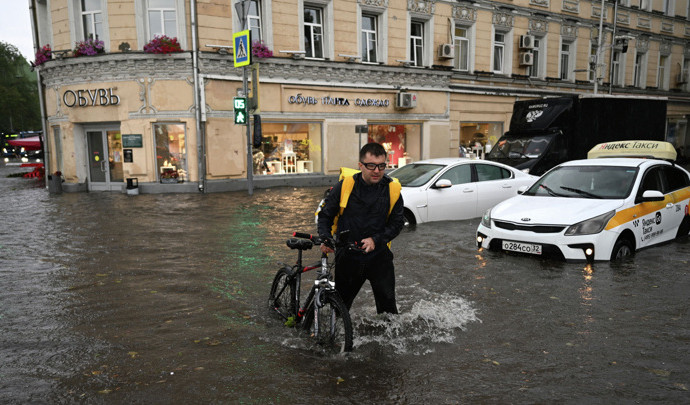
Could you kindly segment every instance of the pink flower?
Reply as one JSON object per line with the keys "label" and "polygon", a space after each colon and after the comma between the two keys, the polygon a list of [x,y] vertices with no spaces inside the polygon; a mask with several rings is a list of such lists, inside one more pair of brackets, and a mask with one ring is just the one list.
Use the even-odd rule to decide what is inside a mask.
{"label": "pink flower", "polygon": [[266,58],[271,57],[273,56],[273,52],[269,49],[263,41],[257,40],[252,43],[252,54],[254,57],[261,58]]}
{"label": "pink flower", "polygon": [[73,57],[85,56],[89,56],[104,53],[104,42],[100,40],[90,38],[83,41],[78,41],[74,50],[73,51]]}
{"label": "pink flower", "polygon": [[177,52],[182,52],[181,47],[176,37],[170,38],[164,35],[162,36],[155,36],[150,42],[145,45],[143,49],[145,53],[165,54]]}
{"label": "pink flower", "polygon": [[38,66],[52,59],[52,53],[51,48],[49,44],[43,46],[40,50],[36,52],[35,57],[35,61],[31,63],[31,66],[34,67]]}

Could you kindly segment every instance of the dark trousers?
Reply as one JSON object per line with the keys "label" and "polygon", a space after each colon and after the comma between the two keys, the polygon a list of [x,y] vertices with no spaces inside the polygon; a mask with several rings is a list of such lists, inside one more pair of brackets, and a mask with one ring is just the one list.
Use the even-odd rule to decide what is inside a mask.
{"label": "dark trousers", "polygon": [[373,260],[366,262],[361,262],[345,255],[337,259],[335,277],[336,289],[349,310],[356,296],[366,280],[370,282],[376,303],[377,313],[398,313],[395,296],[395,279],[392,253],[387,250],[377,255]]}

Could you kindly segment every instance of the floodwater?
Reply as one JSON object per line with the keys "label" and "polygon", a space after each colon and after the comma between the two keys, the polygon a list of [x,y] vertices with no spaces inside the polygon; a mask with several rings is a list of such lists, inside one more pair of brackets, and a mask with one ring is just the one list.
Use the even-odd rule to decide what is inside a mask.
{"label": "floodwater", "polygon": [[[159,403],[322,404],[593,403],[690,403],[690,326],[688,310],[690,243],[686,240],[643,251],[624,264],[569,264],[475,250],[473,240],[478,220],[424,224],[403,232],[394,242],[400,316],[389,318],[376,316],[370,288],[363,289],[353,305],[356,340],[353,354],[328,357],[313,351],[296,331],[283,326],[265,307],[277,261],[295,260],[284,242],[292,231],[314,232],[313,211],[323,192],[322,188],[257,190],[252,198],[244,192],[216,194],[140,195],[93,193],[51,195],[35,180],[6,177],[22,169],[0,166],[0,203],[3,223],[0,232],[0,403]],[[314,249],[306,257],[316,260],[319,254]]]}

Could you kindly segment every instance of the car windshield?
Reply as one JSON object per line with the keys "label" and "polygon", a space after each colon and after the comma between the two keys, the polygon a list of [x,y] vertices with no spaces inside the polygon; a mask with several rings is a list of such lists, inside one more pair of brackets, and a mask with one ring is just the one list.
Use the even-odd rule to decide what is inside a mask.
{"label": "car windshield", "polygon": [[540,178],[524,195],[539,196],[551,196],[577,198],[606,199],[624,199],[630,194],[638,171],[636,167],[596,166],[562,166],[554,169]]}
{"label": "car windshield", "polygon": [[426,183],[438,173],[446,165],[419,163],[412,163],[401,167],[391,172],[390,176],[398,179],[402,186],[409,187],[416,187],[424,185]]}
{"label": "car windshield", "polygon": [[553,135],[543,135],[539,136],[520,138],[503,138],[492,148],[489,154],[489,159],[519,159],[536,158],[540,156],[548,147],[553,138]]}

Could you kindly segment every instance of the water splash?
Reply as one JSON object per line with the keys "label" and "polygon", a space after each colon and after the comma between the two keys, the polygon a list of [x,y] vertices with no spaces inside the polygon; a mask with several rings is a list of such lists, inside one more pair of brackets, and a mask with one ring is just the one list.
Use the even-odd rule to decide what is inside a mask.
{"label": "water splash", "polygon": [[[355,341],[355,346],[359,347],[374,343],[386,347],[392,347],[397,354],[408,353],[421,355],[433,352],[433,344],[440,343],[452,343],[456,340],[458,330],[465,330],[466,324],[473,322],[482,322],[477,316],[477,310],[472,307],[471,302],[461,297],[446,293],[434,293],[416,287],[414,297],[425,296],[412,304],[410,309],[405,311],[403,307],[401,314],[395,315],[386,314],[367,316],[354,315]],[[370,308],[366,312],[374,309]]]}

